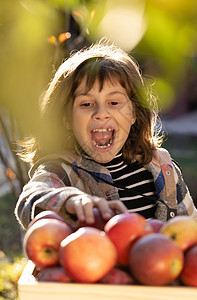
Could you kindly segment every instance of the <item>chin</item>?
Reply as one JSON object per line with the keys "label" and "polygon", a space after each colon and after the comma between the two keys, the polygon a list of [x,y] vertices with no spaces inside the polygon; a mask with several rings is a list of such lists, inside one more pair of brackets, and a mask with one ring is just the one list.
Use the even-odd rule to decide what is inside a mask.
{"label": "chin", "polygon": [[107,163],[113,160],[116,155],[118,152],[114,154],[115,153],[107,152],[96,152],[95,150],[94,155],[91,156],[93,160],[94,159],[96,162],[101,163]]}
{"label": "chin", "polygon": [[81,145],[82,150],[95,161],[99,163],[107,163],[113,160],[114,158],[118,153],[121,149],[122,148],[114,149],[114,144],[110,145],[109,147],[103,148],[98,148],[92,143],[88,144],[87,142],[85,146],[85,147]]}

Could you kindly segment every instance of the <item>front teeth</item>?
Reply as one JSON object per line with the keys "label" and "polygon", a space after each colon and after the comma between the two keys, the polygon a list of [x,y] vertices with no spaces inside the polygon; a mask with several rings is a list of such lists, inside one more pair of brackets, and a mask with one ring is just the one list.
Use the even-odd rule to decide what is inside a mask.
{"label": "front teeth", "polygon": [[[113,139],[110,139],[108,144],[106,145],[97,145],[96,141],[94,139],[93,142],[94,146],[96,146],[98,148],[103,149],[108,147],[111,146],[111,145],[113,141]],[[92,130],[94,132],[102,132],[113,131],[113,129],[111,128],[101,128]]]}
{"label": "front teeth", "polygon": [[97,145],[95,141],[96,140],[93,140],[93,144],[98,148],[105,148],[109,147],[112,143],[112,139],[110,139],[110,143],[109,143],[106,145]]}
{"label": "front teeth", "polygon": [[109,129],[104,128],[102,129],[94,129],[93,132],[104,132],[111,131],[114,129],[108,128]]}

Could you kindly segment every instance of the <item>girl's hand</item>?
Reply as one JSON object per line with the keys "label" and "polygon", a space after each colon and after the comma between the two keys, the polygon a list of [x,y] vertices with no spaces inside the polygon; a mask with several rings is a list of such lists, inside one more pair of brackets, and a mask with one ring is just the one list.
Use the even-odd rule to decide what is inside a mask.
{"label": "girl's hand", "polygon": [[94,220],[93,207],[97,207],[100,211],[103,218],[107,220],[111,218],[112,216],[110,210],[110,209],[119,211],[120,213],[124,213],[128,211],[125,205],[119,200],[112,200],[108,201],[104,198],[88,195],[79,195],[75,196],[71,196],[66,202],[66,206],[65,207],[67,212],[72,214],[76,214],[77,218],[81,221],[86,221],[86,223],[90,224],[94,222]]}

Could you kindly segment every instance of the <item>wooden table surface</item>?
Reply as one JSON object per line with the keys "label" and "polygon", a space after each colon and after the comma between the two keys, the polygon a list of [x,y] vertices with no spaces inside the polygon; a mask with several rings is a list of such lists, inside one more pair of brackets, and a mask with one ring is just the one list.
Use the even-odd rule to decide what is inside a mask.
{"label": "wooden table surface", "polygon": [[155,286],[133,285],[125,285],[95,284],[64,283],[46,282],[38,282],[33,275],[35,267],[33,263],[29,260],[18,282],[18,300],[100,300],[145,300],[197,300],[197,288],[180,286]]}

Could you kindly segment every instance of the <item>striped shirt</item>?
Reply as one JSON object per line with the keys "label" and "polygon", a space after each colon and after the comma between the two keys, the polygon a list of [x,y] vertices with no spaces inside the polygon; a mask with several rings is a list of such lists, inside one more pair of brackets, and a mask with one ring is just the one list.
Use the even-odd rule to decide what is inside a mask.
{"label": "striped shirt", "polygon": [[147,170],[143,166],[139,165],[137,161],[129,165],[124,163],[122,153],[118,153],[113,160],[109,162],[101,165],[106,167],[109,171],[111,175],[114,182],[114,186],[118,188],[118,192],[121,200],[125,205],[128,208],[129,212],[136,212],[142,215],[147,219],[154,218],[155,214],[157,195],[156,197],[155,187],[152,174]]}

